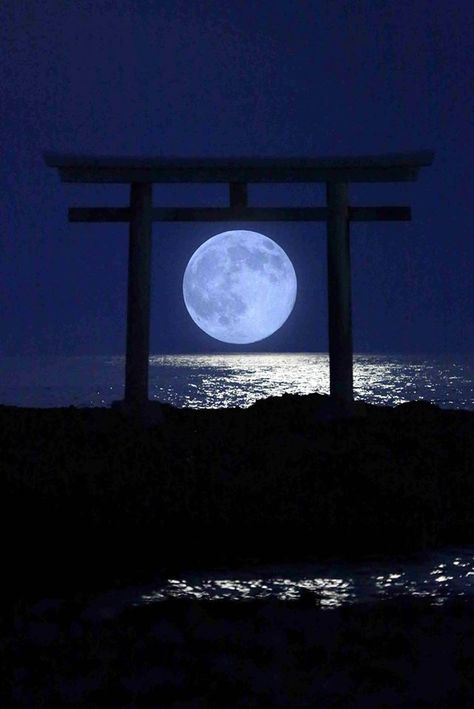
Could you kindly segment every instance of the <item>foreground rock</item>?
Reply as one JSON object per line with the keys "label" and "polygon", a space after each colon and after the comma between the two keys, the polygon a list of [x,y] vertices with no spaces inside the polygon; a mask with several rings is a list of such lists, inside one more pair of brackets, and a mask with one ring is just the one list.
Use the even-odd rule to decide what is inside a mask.
{"label": "foreground rock", "polygon": [[40,410],[0,407],[2,560],[9,587],[37,588],[60,583],[107,585],[158,570],[219,562],[238,563],[245,559],[290,560],[335,554],[360,555],[408,550],[443,544],[467,544],[474,543],[474,412],[441,410],[424,402],[384,408],[360,404],[353,419],[335,419],[328,415],[327,396],[288,396],[260,401],[249,409],[193,410],[164,407],[164,424],[146,429],[134,426],[117,411],[75,408]]}
{"label": "foreground rock", "polygon": [[394,707],[472,707],[474,702],[474,610],[467,602],[453,602],[440,609],[420,600],[377,603],[323,611],[304,602],[231,602],[167,601],[150,607],[130,608],[117,617],[89,620],[86,599],[77,597],[66,601],[48,599],[27,609],[18,606],[1,624],[0,655],[0,703],[6,707],[161,707],[276,707],[298,709],[318,707],[368,708]]}

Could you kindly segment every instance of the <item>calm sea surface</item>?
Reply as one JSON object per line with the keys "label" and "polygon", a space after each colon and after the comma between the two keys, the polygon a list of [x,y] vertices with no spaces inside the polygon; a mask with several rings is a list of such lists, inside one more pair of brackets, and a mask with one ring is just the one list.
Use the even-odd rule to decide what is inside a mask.
{"label": "calm sea surface", "polygon": [[[100,596],[91,607],[90,612],[99,614],[134,603],[153,603],[169,597],[226,598],[242,600],[254,597],[264,598],[297,599],[302,593],[313,595],[316,602],[327,608],[365,600],[407,595],[428,597],[435,603],[443,603],[446,599],[459,596],[474,597],[474,548],[464,547],[433,552],[405,558],[372,560],[362,563],[332,562],[212,571],[159,580],[145,587]],[[329,393],[328,358],[326,354],[285,354],[157,355],[151,357],[150,397],[182,407],[248,407],[258,399],[285,393]],[[123,397],[124,357],[32,358],[0,358],[0,403],[24,406],[105,406]],[[394,405],[410,400],[425,399],[447,408],[474,409],[474,366],[467,359],[376,355],[356,355],[354,368],[356,397],[372,403]]]}
{"label": "calm sea surface", "polygon": [[[248,407],[258,399],[288,393],[306,394],[315,392],[329,393],[328,355],[315,353],[292,353],[286,354],[163,355],[153,355],[150,360],[150,397],[182,407],[204,408],[229,407]],[[0,403],[23,406],[53,407],[58,406],[107,406],[114,400],[123,398],[124,358],[117,356],[91,357],[42,357],[0,358]],[[378,355],[355,355],[354,366],[355,397],[371,403],[393,405],[409,400],[426,399],[446,408],[474,409],[474,363],[466,358]]]}

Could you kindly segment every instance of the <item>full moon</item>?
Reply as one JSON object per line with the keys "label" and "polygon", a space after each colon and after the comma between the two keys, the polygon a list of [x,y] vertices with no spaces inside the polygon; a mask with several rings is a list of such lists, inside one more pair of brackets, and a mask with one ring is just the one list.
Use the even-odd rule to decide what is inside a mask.
{"label": "full moon", "polygon": [[240,344],[256,342],[270,336],[284,324],[294,307],[297,289],[297,279],[292,263],[282,248],[269,238],[257,232],[242,230],[235,230],[218,234],[207,240],[194,252],[185,270],[183,281],[183,295],[188,312],[196,324],[209,335],[222,342]]}

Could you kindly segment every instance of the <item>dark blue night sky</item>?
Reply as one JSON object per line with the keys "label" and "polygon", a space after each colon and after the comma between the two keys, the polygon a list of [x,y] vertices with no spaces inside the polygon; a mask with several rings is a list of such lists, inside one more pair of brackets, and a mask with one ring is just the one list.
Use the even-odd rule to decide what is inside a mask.
{"label": "dark blue night sky", "polygon": [[[134,0],[3,0],[0,9],[0,71],[1,133],[0,244],[1,324],[0,355],[124,353],[127,256],[127,225],[80,225],[67,223],[67,206],[126,205],[127,187],[61,185],[56,172],[44,165],[43,151],[121,155],[212,156],[313,156],[363,154],[432,149],[436,155],[433,167],[422,169],[418,183],[352,187],[353,204],[412,204],[413,222],[352,226],[354,347],[356,352],[467,353],[473,352],[474,178],[474,3],[439,0]],[[275,351],[327,351],[325,225],[321,224],[246,224],[244,228],[260,231],[278,242],[291,258],[298,277],[298,298],[292,315],[279,332],[259,343],[240,347],[217,342],[198,329],[187,314],[182,297],[182,276],[191,254],[206,238],[232,227],[228,224],[155,224],[151,352]],[[250,205],[322,205],[323,188],[280,185],[250,188]],[[185,186],[154,187],[155,205],[225,205],[226,186]]]}

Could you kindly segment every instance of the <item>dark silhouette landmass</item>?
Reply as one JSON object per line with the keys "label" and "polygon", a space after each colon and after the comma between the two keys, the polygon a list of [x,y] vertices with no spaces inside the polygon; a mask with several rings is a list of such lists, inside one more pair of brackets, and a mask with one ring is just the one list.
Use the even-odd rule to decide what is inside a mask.
{"label": "dark silhouette landmass", "polygon": [[244,410],[189,410],[163,406],[164,421],[159,427],[135,425],[117,410],[72,408],[42,410],[0,407],[1,454],[2,596],[0,619],[0,706],[161,707],[328,707],[473,706],[474,613],[470,599],[451,601],[443,607],[430,606],[430,599],[405,598],[323,611],[313,593],[293,602],[168,600],[150,606],[95,609],[98,590],[187,569],[219,564],[229,566],[256,561],[293,561],[337,555],[359,557],[417,550],[430,546],[473,543],[474,412],[443,410],[424,402],[384,408],[357,404],[354,418],[337,418],[327,398],[314,395],[273,397]]}
{"label": "dark silhouette landmass", "polygon": [[154,573],[218,564],[230,565],[254,561],[294,561],[338,555],[355,557],[409,551],[447,544],[474,543],[474,411],[444,410],[425,402],[409,403],[392,408],[357,404],[354,418],[335,418],[327,397],[287,395],[260,401],[247,409],[192,410],[163,406],[164,422],[159,426],[146,428],[132,423],[117,411],[106,409],[30,409],[0,406],[2,557],[5,588],[41,591],[70,584],[76,589],[126,582]]}
{"label": "dark silhouette landmass", "polygon": [[45,599],[27,609],[21,607],[1,625],[0,658],[0,700],[3,707],[86,707],[92,709],[117,707],[187,707],[191,709],[244,708],[312,709],[316,707],[350,709],[417,707],[472,708],[474,697],[474,614],[471,603],[459,600],[437,608],[419,599],[384,602],[321,611],[313,601],[250,601],[246,602],[169,600],[149,607],[130,607],[116,617],[90,618],[85,598],[76,597],[68,600]]}

